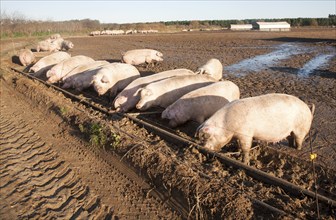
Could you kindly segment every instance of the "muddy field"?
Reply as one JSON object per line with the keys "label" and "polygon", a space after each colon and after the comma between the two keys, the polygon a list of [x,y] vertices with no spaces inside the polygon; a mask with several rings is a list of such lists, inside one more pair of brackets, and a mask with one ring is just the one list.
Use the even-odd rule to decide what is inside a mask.
{"label": "muddy field", "polygon": [[[100,216],[131,219],[223,218],[227,217],[242,219],[280,217],[265,211],[253,201],[257,199],[283,210],[291,217],[316,219],[315,200],[283,194],[281,189],[254,180],[243,172],[221,164],[218,160],[209,158],[194,148],[170,142],[148,131],[127,118],[104,115],[70,100],[54,90],[8,70],[8,66],[24,69],[13,62],[12,56],[15,49],[24,47],[33,48],[34,39],[1,42],[2,53],[1,118],[1,151],[5,153],[0,162],[6,167],[1,170],[1,195],[2,201],[0,214],[10,219],[14,216],[21,218],[73,217],[78,219]],[[138,67],[142,76],[176,68],[186,68],[194,70],[211,58],[218,58],[224,66],[223,78],[237,83],[241,92],[241,98],[276,92],[298,96],[308,104],[315,103],[316,109],[310,136],[313,152],[317,154],[316,165],[319,192],[334,199],[336,195],[336,129],[336,51],[335,29],[294,29],[290,32],[208,32],[119,36],[79,37],[69,38],[76,46],[70,51],[71,55],[87,55],[96,60],[119,61],[123,51],[139,48],[154,48],[164,53],[164,61],[153,67]],[[255,142],[251,155],[251,166],[313,191],[314,178],[310,158],[310,143],[307,137],[301,152],[289,147],[286,141],[275,144]],[[88,131],[93,123],[104,125],[108,141],[103,148],[91,147]],[[190,122],[171,132],[192,140],[198,123]],[[78,95],[89,98],[105,107],[110,107],[109,96],[97,97],[92,89]],[[160,119],[160,114],[136,116],[168,130],[166,121]],[[333,219],[335,214],[334,208],[320,205],[322,219]],[[237,151],[237,143],[233,142],[221,150],[222,154]],[[36,138],[42,141],[26,146],[21,142],[20,133],[29,140]],[[34,170],[21,161],[17,154],[23,154],[23,160],[32,164]],[[63,184],[53,180],[69,182],[69,186],[58,187]],[[229,155],[234,159],[240,160],[240,155]],[[33,191],[24,185],[31,187],[42,186]],[[60,167],[52,168],[56,163],[61,163]],[[27,178],[32,172],[35,178]],[[127,164],[119,164],[120,159]],[[163,109],[150,109],[158,112]],[[38,181],[47,182],[41,185]],[[23,113],[18,109],[26,109]]]}
{"label": "muddy field", "polygon": [[[121,53],[128,50],[138,48],[153,48],[163,52],[165,60],[154,68],[138,68],[144,75],[177,68],[187,68],[195,71],[210,58],[218,58],[224,66],[223,78],[233,81],[239,86],[242,98],[275,92],[290,94],[299,97],[309,104],[314,103],[317,109],[312,129],[313,146],[318,155],[321,162],[327,167],[336,168],[336,133],[335,129],[336,121],[335,107],[336,103],[336,88],[335,84],[336,72],[336,47],[335,30],[331,30],[293,31],[288,33],[228,32],[173,34],[145,36],[93,37],[81,38],[68,38],[77,45],[71,53],[73,55],[87,55],[97,60],[120,61]],[[282,150],[299,157],[309,159],[309,152],[308,141],[304,150],[300,152],[286,148]],[[325,65],[317,60],[322,55],[332,55],[321,60],[326,60]],[[304,66],[316,58],[316,66]]]}

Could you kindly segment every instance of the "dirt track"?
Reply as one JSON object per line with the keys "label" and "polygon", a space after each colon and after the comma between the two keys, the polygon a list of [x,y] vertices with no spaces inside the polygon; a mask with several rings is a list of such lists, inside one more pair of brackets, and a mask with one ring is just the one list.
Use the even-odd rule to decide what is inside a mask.
{"label": "dirt track", "polygon": [[[189,209],[186,214],[202,213],[206,216],[234,216],[244,219],[254,216],[269,216],[249,201],[248,197],[259,198],[299,217],[304,218],[313,218],[314,202],[300,200],[278,195],[278,189],[261,184],[251,186],[254,182],[242,172],[233,170],[222,165],[217,161],[210,161],[197,151],[168,143],[138,127],[128,120],[112,120],[114,124],[151,144],[147,146],[136,146],[130,138],[120,135],[122,144],[114,151],[120,155],[125,155],[129,162],[146,172],[145,176],[158,185],[162,185],[162,195],[148,193],[155,191],[160,192],[160,188],[154,189],[139,176],[139,171],[134,171],[119,163],[113,163],[113,158],[118,161],[118,155],[109,154],[96,148],[88,147],[87,138],[78,130],[78,126],[88,124],[88,118],[79,112],[90,112],[90,117],[102,123],[105,117],[74,104],[57,92],[14,75],[8,78],[1,86],[1,117],[16,128],[3,130],[7,123],[0,124],[2,133],[6,133],[0,147],[10,156],[2,158],[0,162],[12,167],[11,160],[17,159],[17,167],[27,167],[21,159],[33,159],[32,164],[39,163],[35,157],[45,160],[52,156],[55,163],[62,162],[60,166],[69,168],[65,176],[71,174],[80,187],[88,189],[83,199],[72,195],[73,191],[57,187],[57,177],[58,168],[54,173],[55,180],[50,186],[47,199],[40,202],[33,197],[44,198],[39,190],[33,191],[24,187],[37,184],[31,179],[24,181],[28,173],[36,170],[28,168],[18,174],[25,184],[22,190],[25,194],[15,191],[20,206],[9,206],[14,201],[5,191],[14,190],[18,175],[10,170],[3,170],[1,179],[8,178],[9,184],[1,185],[5,190],[1,189],[2,205],[1,211],[10,217],[17,215],[23,216],[29,213],[36,218],[43,216],[59,216],[67,212],[75,216],[86,215],[92,217],[102,210],[102,214],[126,218],[156,219],[160,218],[175,219],[181,217],[174,211],[181,211],[172,200],[163,205],[158,198],[163,197],[164,187],[173,194],[180,193],[182,198],[187,194],[191,200],[187,202],[181,199]],[[335,193],[335,175],[328,168],[336,169],[335,132],[335,93],[336,60],[334,56],[328,65],[317,68],[309,78],[298,77],[297,72],[310,60],[318,54],[330,53],[330,47],[335,49],[336,42],[332,37],[333,31],[308,31],[304,30],[287,33],[234,33],[230,32],[218,33],[199,33],[128,36],[69,38],[76,45],[70,54],[75,55],[84,54],[96,59],[104,59],[110,61],[119,61],[121,52],[129,49],[150,47],[162,51],[165,55],[165,61],[157,66],[148,68],[138,67],[143,75],[174,68],[189,68],[194,70],[208,59],[214,57],[220,58],[225,67],[259,55],[271,53],[284,43],[299,44],[305,52],[296,54],[253,72],[239,77],[225,70],[224,78],[230,79],[239,86],[243,97],[273,92],[283,92],[298,96],[308,103],[315,103],[317,109],[312,128],[314,151],[318,153],[318,163],[323,166],[319,173],[319,183],[329,191]],[[309,145],[307,140],[302,151],[297,151],[288,147],[286,141],[272,146],[270,151],[263,143],[256,143],[260,146],[252,152],[252,166],[267,171],[308,188],[312,188],[313,180],[309,159]],[[15,129],[20,130],[21,123],[26,130],[21,131],[29,138],[39,137],[44,145],[40,147],[23,148],[23,158],[15,156],[21,149],[6,150],[9,139],[22,138],[13,134]],[[191,136],[195,128],[195,123],[191,122],[176,131],[182,135]],[[37,172],[46,173],[37,177],[42,181],[53,176],[47,172],[41,172],[48,167],[36,165]],[[97,198],[95,209],[85,209],[85,204],[93,198]],[[55,212],[47,204],[55,200],[60,204]],[[235,151],[237,144],[233,143],[222,151]],[[28,210],[27,204],[37,204],[39,208],[34,211]],[[105,106],[108,100],[107,96],[96,100]],[[212,177],[211,181],[199,176],[200,171]],[[231,189],[231,185],[243,191],[243,195]],[[326,219],[333,212],[328,210],[322,214]],[[160,122],[159,116],[153,115],[148,118]],[[15,210],[25,207],[22,215]],[[245,205],[232,204],[231,201],[237,201]],[[58,201],[58,194],[66,194]],[[7,64],[15,65],[7,60]],[[223,185],[225,181],[230,187]]]}

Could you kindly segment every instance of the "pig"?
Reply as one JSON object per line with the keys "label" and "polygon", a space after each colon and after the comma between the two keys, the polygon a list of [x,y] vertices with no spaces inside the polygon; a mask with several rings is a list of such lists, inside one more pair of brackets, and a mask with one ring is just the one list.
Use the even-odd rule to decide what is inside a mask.
{"label": "pig", "polygon": [[91,86],[93,82],[93,76],[103,67],[95,67],[78,74],[76,74],[69,77],[64,80],[64,83],[62,87],[63,89],[72,88],[76,89],[77,91],[81,91]]}
{"label": "pig", "polygon": [[56,39],[61,38],[61,35],[57,33],[58,34],[54,34],[49,37],[51,39]]}
{"label": "pig", "polygon": [[91,69],[95,69],[95,68],[109,64],[109,62],[105,61],[94,61],[92,62],[91,62],[83,64],[80,65],[71,70],[68,74],[62,77],[62,80],[63,82],[68,78],[74,75],[79,74],[87,70]]}
{"label": "pig", "polygon": [[43,74],[53,66],[58,63],[62,61],[71,57],[71,55],[65,52],[55,52],[55,53],[48,55],[42,58],[37,62],[30,68],[30,72],[33,72],[35,76],[39,76]]}
{"label": "pig", "polygon": [[66,50],[66,51],[73,48],[74,46],[74,45],[71,41],[65,40],[64,40],[61,45],[61,50]]}
{"label": "pig", "polygon": [[35,62],[36,59],[34,54],[31,50],[27,49],[22,49],[21,51],[20,49],[19,55],[19,59],[21,63],[23,66],[27,66]]}
{"label": "pig", "polygon": [[38,42],[36,49],[37,52],[43,51],[47,51],[52,52],[59,51],[59,49],[58,45],[53,42],[50,42],[46,40],[44,41],[42,41]]}
{"label": "pig", "polygon": [[209,85],[216,81],[212,77],[205,75],[188,75],[186,76],[179,76],[171,78],[166,79],[158,82],[152,83],[146,86],[140,90],[140,99],[136,106],[136,108],[143,111],[153,106],[159,106],[165,108],[173,103],[178,99],[187,93],[199,88]]}
{"label": "pig", "polygon": [[65,76],[73,69],[79,65],[95,61],[91,58],[86,56],[80,55],[79,55],[67,59],[60,62],[54,66],[48,71],[47,71],[46,75],[48,78],[47,82],[49,83],[53,83],[57,82],[63,78]]}
{"label": "pig", "polygon": [[55,39],[49,39],[50,43],[52,43],[52,44],[56,45],[56,49],[59,51],[62,50],[62,44],[64,41],[64,39],[62,38],[57,38]]}
{"label": "pig", "polygon": [[129,64],[121,63],[113,63],[106,65],[99,70],[93,77],[93,86],[95,90],[99,95],[103,95],[104,94],[109,90],[110,92],[110,96],[113,97],[117,94],[117,92],[122,90],[123,89],[134,80],[140,77],[140,74],[138,70],[133,66]]}
{"label": "pig", "polygon": [[207,86],[197,89],[186,94],[165,109],[162,113],[161,117],[169,120],[169,126],[174,127],[184,123],[189,120],[194,120],[199,123],[202,123],[206,119],[213,115],[214,113],[226,104],[234,100],[239,99],[240,95],[239,89],[237,85],[230,81],[220,81]]}
{"label": "pig", "polygon": [[122,112],[126,112],[134,108],[140,99],[140,95],[137,91],[141,88],[149,84],[150,83],[157,82],[161,80],[177,76],[188,75],[194,75],[196,74],[192,71],[187,69],[174,69],[176,70],[172,70],[164,71],[159,73],[144,77],[141,77],[137,79],[132,82],[118,94],[114,101],[114,107],[117,111]]}
{"label": "pig", "polygon": [[302,144],[305,137],[309,131],[313,118],[315,106],[313,105],[312,110],[309,109],[308,105],[295,96],[277,93],[263,95],[236,100],[228,103],[202,124],[198,128],[196,133],[201,139],[205,139],[205,147],[212,150],[217,150],[229,143],[232,138],[236,138],[238,141],[243,154],[243,162],[249,165],[249,152],[251,148],[253,138],[263,141],[272,142],[277,142],[287,137],[291,145],[294,145],[293,139],[298,150],[302,149]]}
{"label": "pig", "polygon": [[128,51],[122,55],[122,62],[133,65],[148,64],[154,63],[155,62],[159,62],[163,61],[163,54],[160,52],[156,50],[150,49],[134,49],[136,50],[132,50]]}
{"label": "pig", "polygon": [[199,67],[196,73],[201,74],[205,74],[210,76],[217,80],[223,79],[222,78],[223,67],[221,63],[218,59],[209,59],[203,66]]}

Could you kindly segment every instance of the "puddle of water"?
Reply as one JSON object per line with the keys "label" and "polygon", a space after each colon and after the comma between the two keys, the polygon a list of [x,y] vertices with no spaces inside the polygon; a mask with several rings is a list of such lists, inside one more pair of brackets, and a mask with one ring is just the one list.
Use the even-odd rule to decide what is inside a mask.
{"label": "puddle of water", "polygon": [[317,56],[305,64],[298,72],[298,76],[303,77],[307,77],[315,70],[319,67],[326,65],[335,55],[336,54],[323,54]]}
{"label": "puddle of water", "polygon": [[225,67],[225,70],[232,74],[234,74],[239,77],[239,76],[243,76],[249,73],[253,72],[257,72],[263,69],[266,69],[272,66],[278,62],[285,59],[289,58],[291,56],[306,52],[306,49],[299,45],[289,44],[291,43],[286,43],[280,45],[276,47],[276,50],[272,52],[267,54],[261,55],[248,59],[242,61],[236,64],[235,64]]}

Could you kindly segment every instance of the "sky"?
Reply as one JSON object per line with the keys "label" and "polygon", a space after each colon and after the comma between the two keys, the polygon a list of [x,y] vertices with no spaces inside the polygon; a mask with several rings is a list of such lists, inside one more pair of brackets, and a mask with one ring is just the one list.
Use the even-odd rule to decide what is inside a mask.
{"label": "sky", "polygon": [[219,0],[215,1],[198,0],[196,1],[186,0],[174,1],[170,0],[162,1],[143,1],[139,0],[129,1],[103,1],[87,0],[63,1],[59,0],[55,1],[51,0],[44,1],[16,0],[0,0],[1,14],[12,15],[16,13],[24,16],[25,18],[35,20],[48,20],[59,21],[90,18],[88,19],[98,20],[102,23],[126,23],[149,22],[189,20],[213,20],[246,19],[278,18],[319,17],[328,17],[329,14],[336,14],[336,0],[270,0],[256,1],[252,0],[240,1]]}

